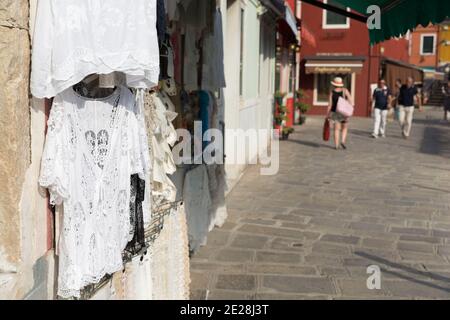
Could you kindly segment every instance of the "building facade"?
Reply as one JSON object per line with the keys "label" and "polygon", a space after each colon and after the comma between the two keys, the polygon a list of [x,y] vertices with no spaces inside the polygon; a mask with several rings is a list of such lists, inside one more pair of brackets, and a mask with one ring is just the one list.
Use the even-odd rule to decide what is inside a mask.
{"label": "building facade", "polygon": [[298,2],[294,0],[285,0],[285,7],[284,18],[278,20],[277,37],[276,66],[276,74],[275,89],[277,93],[283,95],[283,104],[287,109],[286,127],[293,127],[295,120],[295,100],[299,82],[299,52],[300,36],[297,22],[298,20],[297,12]]}
{"label": "building facade", "polygon": [[438,43],[437,51],[438,55],[438,65],[441,66],[447,66],[450,62],[450,22],[448,21],[443,23],[439,26]]}
{"label": "building facade", "polygon": [[[392,87],[394,83],[394,79],[398,77],[405,81],[407,76],[416,75],[418,71],[409,64],[409,48],[407,39],[392,39],[373,46],[369,44],[369,34],[366,24],[326,10],[301,2],[301,32],[302,38],[300,76],[300,86],[306,94],[305,102],[312,106],[311,114],[325,115],[327,109],[329,93],[331,89],[331,80],[337,76],[342,77],[346,86],[354,97],[355,103],[355,116],[369,116],[371,112],[370,100],[373,89],[380,77],[388,77],[388,85]],[[334,1],[329,0],[322,0],[325,2],[346,9]]]}
{"label": "building facade", "polygon": [[410,57],[409,61],[410,63],[420,67],[432,70],[438,68],[438,56],[439,26],[429,25],[431,26],[423,27],[419,26],[412,32],[409,37],[410,41]]}
{"label": "building facade", "polygon": [[[0,82],[2,86],[0,97],[0,131],[5,141],[0,147],[0,178],[1,182],[0,215],[0,299],[55,299],[55,283],[57,276],[55,260],[55,241],[56,227],[45,190],[37,187],[46,130],[46,124],[50,108],[50,101],[30,97],[29,87],[31,46],[37,4],[37,0],[4,1],[0,5],[0,41],[2,48],[0,52]],[[218,0],[218,4],[222,14],[225,55],[224,64],[227,87],[219,93],[218,101],[225,112],[225,129],[265,129],[270,142],[273,120],[273,110],[275,86],[275,66],[277,22],[281,17],[270,3],[281,1],[237,0]],[[238,180],[250,161],[240,164],[226,164],[226,171],[230,189]],[[106,290],[98,293],[96,297],[106,299],[110,298],[110,292]],[[234,144],[225,144],[226,154]],[[254,160],[258,153],[252,153],[249,158]]]}
{"label": "building facade", "polygon": [[[225,67],[227,86],[224,90],[224,97],[225,123],[227,129],[241,129],[245,131],[252,129],[266,129],[269,135],[272,128],[275,84],[275,63],[276,31],[278,16],[269,6],[260,1],[254,0],[227,0],[224,19]],[[258,154],[253,148],[249,148],[245,151],[248,155],[246,163],[236,163],[227,155],[226,168],[227,176],[230,189],[236,184],[248,164],[256,161]],[[225,155],[236,154],[235,141],[226,138],[225,147]]]}

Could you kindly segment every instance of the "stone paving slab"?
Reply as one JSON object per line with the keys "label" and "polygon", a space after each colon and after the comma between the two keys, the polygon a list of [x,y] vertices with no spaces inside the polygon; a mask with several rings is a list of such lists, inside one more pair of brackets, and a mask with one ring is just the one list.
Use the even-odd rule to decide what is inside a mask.
{"label": "stone paving slab", "polygon": [[[191,262],[192,278],[191,299],[231,300],[240,299],[281,299],[285,300],[308,299],[450,299],[450,124],[439,121],[442,114],[438,111],[428,110],[422,114],[417,112],[411,138],[403,140],[397,123],[388,123],[387,139],[370,138],[372,119],[352,119],[347,151],[336,151],[321,139],[322,117],[309,117],[305,126],[298,127],[289,140],[280,143],[280,170],[276,176],[260,176],[258,166],[249,167],[241,180],[227,198],[229,218],[222,228],[213,230],[208,237],[208,244],[193,255]],[[377,265],[381,271],[381,290],[369,290],[366,283],[368,278],[367,267]]]}

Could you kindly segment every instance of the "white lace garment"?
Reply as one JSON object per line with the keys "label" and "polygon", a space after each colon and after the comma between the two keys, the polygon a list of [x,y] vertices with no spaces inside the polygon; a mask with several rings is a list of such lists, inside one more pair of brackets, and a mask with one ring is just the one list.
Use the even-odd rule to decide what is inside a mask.
{"label": "white lace garment", "polygon": [[63,204],[64,209],[59,244],[59,260],[58,293],[62,298],[79,297],[81,289],[89,284],[98,282],[107,274],[111,274],[123,268],[122,252],[130,238],[130,175],[137,174],[144,180],[149,170],[149,155],[144,116],[140,111],[133,94],[126,87],[118,87],[112,95],[104,99],[90,100],[77,95],[71,87],[55,97],[48,122],[48,130],[41,167],[40,185],[49,189],[51,203],[55,205]]}
{"label": "white lace garment", "polygon": [[151,175],[148,179],[152,181],[152,194],[166,200],[162,202],[171,202],[175,200],[176,193],[176,189],[173,183],[168,176],[176,171],[176,167],[171,148],[177,142],[177,133],[172,123],[172,121],[176,118],[177,114],[173,111],[175,106],[166,104],[171,104],[170,99],[162,93],[153,94],[147,93],[145,99],[146,104],[144,113],[146,118],[147,129],[152,155],[152,168]]}
{"label": "white lace garment", "polygon": [[211,217],[209,213],[212,204],[210,196],[208,175],[206,165],[200,165],[187,173],[184,180],[183,193],[188,229],[190,250],[194,252],[198,251],[200,247],[207,244],[207,237],[211,221]]}
{"label": "white lace garment", "polygon": [[138,88],[149,88],[158,83],[159,73],[159,51],[156,27],[156,0],[55,0],[39,0],[33,39],[31,86],[31,92],[36,98],[52,97],[79,82],[90,74],[107,74],[117,71],[125,73],[127,77],[127,86]]}

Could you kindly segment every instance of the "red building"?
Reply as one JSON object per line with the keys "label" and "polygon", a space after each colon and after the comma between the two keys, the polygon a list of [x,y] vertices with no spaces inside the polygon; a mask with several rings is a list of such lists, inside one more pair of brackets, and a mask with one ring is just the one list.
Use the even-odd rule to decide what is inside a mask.
{"label": "red building", "polygon": [[296,16],[297,8],[297,0],[283,0],[285,7],[284,19],[280,19],[278,22],[277,47],[276,60],[276,81],[275,85],[276,91],[285,94],[282,104],[286,106],[287,110],[286,121],[285,125],[288,127],[293,127],[295,119],[295,106],[294,108],[295,93],[298,88],[298,74],[299,54],[299,45],[300,33],[298,29],[298,20]]}
{"label": "red building", "polygon": [[[396,78],[401,78],[404,82],[407,76],[412,75],[419,79],[422,71],[409,65],[409,42],[405,39],[393,39],[372,47],[369,43],[369,34],[366,24],[320,8],[301,1],[301,22],[302,36],[300,78],[300,86],[308,97],[304,101],[312,106],[311,114],[325,114],[328,106],[328,96],[331,89],[330,81],[336,76],[342,77],[347,87],[353,95],[355,100],[355,116],[370,116],[370,98],[374,86],[380,77],[386,77],[388,84],[392,87]],[[343,7],[331,0],[322,0],[337,7]]]}

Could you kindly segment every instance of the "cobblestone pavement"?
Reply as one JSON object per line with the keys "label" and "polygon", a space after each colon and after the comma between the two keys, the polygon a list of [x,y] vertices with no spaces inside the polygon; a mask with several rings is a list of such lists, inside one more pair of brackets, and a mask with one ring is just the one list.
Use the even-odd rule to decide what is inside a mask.
{"label": "cobblestone pavement", "polygon": [[[450,125],[440,122],[441,112],[429,111],[417,115],[410,140],[402,140],[397,123],[388,123],[388,138],[376,140],[370,137],[372,119],[352,119],[347,151],[337,151],[321,140],[322,118],[310,117],[306,125],[300,128],[286,141],[280,144],[280,170],[277,176],[260,176],[256,166],[249,169],[227,199],[230,218],[224,226],[210,233],[207,246],[202,248],[191,260],[192,278],[192,299],[363,299],[367,298],[386,299],[450,299]],[[379,265],[381,272],[381,290],[368,290],[366,283],[368,277],[367,270],[368,265]]]}

